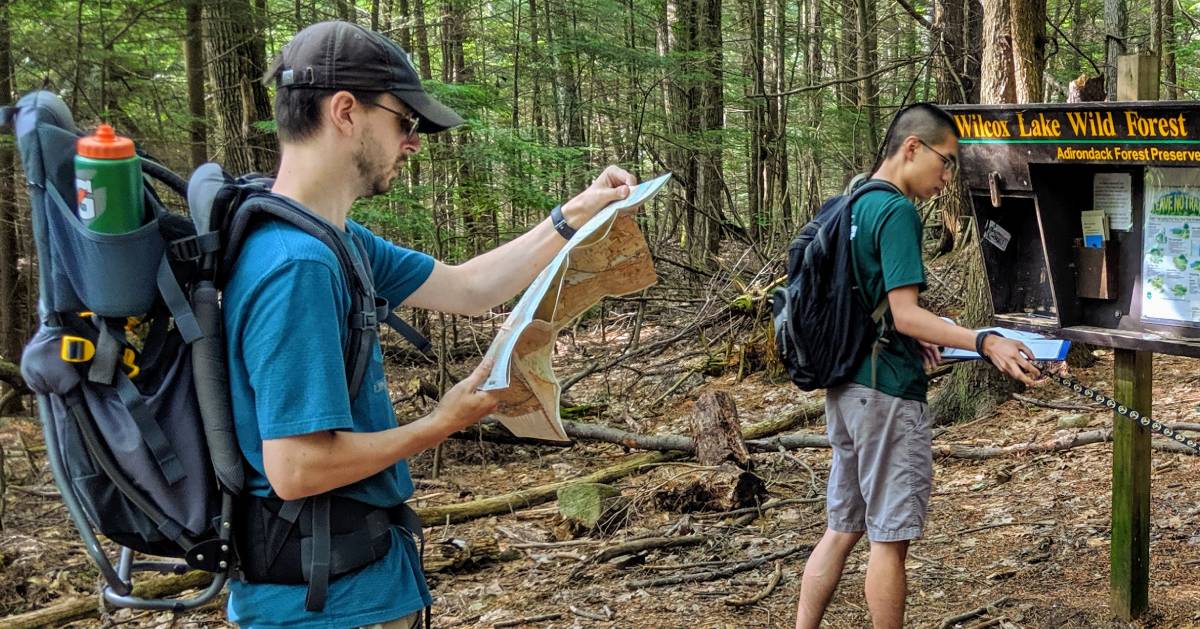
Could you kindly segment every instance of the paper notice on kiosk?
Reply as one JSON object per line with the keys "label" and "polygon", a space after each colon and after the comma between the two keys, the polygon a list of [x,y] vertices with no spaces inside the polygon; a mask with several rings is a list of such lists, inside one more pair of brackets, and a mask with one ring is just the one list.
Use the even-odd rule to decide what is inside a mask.
{"label": "paper notice on kiosk", "polygon": [[1132,178],[1130,173],[1098,173],[1094,175],[1093,190],[1093,209],[1102,211],[1108,216],[1111,230],[1128,231],[1132,226]]}
{"label": "paper notice on kiosk", "polygon": [[1200,324],[1200,168],[1148,168],[1145,177],[1145,211],[1141,292],[1143,317],[1187,324]]}

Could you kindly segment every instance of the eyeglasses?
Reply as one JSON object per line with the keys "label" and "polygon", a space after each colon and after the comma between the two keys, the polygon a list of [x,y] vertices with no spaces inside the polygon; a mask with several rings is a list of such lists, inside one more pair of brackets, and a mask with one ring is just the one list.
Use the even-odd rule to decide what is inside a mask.
{"label": "eyeglasses", "polygon": [[956,156],[947,156],[935,149],[925,141],[919,138],[917,138],[920,143],[940,158],[943,163],[943,169],[948,172],[953,173],[957,171],[958,167],[958,162]]}
{"label": "eyeglasses", "polygon": [[416,135],[420,119],[418,116],[408,114],[377,103],[372,102],[367,104],[389,112],[396,116],[399,120],[402,132],[405,134],[405,140],[410,139]]}

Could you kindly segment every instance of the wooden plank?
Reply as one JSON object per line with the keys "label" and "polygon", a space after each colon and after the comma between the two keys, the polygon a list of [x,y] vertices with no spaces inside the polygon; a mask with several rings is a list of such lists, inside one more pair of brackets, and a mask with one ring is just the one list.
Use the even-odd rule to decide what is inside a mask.
{"label": "wooden plank", "polygon": [[996,324],[1000,326],[1042,334],[1100,347],[1144,351],[1197,358],[1200,358],[1200,339],[1165,336],[1153,328],[1146,326],[1128,330],[1090,326],[1070,326],[1059,328],[1055,320],[1051,318],[1009,313],[995,315]]}
{"label": "wooden plank", "polygon": [[1157,56],[1148,54],[1138,54],[1136,55],[1122,55],[1118,57],[1117,79],[1117,100],[1159,100],[1159,65]]}
{"label": "wooden plank", "polygon": [[[1112,491],[1112,531],[1110,551],[1110,584],[1111,604],[1114,614],[1125,620],[1136,619],[1148,610],[1150,510],[1150,434],[1147,429],[1114,413]],[[1115,398],[1145,415],[1152,413],[1152,353],[1118,349],[1114,351]]]}

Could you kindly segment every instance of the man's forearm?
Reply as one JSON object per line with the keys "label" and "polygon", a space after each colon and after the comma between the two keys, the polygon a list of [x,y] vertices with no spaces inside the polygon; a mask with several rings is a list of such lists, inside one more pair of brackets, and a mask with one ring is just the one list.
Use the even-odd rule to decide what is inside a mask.
{"label": "man's forearm", "polygon": [[378,432],[360,433],[345,431],[331,431],[264,441],[264,467],[271,486],[281,498],[288,500],[311,496],[349,485],[383,471],[402,460],[441,443],[454,429],[430,415],[409,424]]}
{"label": "man's forearm", "polygon": [[529,231],[513,240],[467,261],[457,267],[470,281],[471,309],[475,311],[483,311],[509,300],[530,284],[567,242],[555,231],[549,219],[545,219]]}
{"label": "man's forearm", "polygon": [[951,323],[920,307],[913,307],[901,313],[893,313],[897,330],[909,337],[942,347],[951,347],[975,351],[976,331]]}

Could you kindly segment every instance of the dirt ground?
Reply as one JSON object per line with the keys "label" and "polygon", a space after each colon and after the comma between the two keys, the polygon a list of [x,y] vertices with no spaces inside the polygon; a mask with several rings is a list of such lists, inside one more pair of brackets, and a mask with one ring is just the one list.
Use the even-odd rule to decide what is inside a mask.
{"label": "dirt ground", "polygon": [[[462,524],[434,527],[426,531],[430,542],[493,536],[507,559],[433,577],[436,627],[490,627],[505,621],[558,614],[557,618],[528,624],[537,627],[783,627],[791,624],[805,552],[718,580],[657,587],[630,588],[631,582],[696,570],[690,564],[725,566],[777,551],[816,543],[824,527],[822,501],[774,509],[745,526],[732,526],[732,517],[661,512],[638,500],[624,527],[613,534],[558,541],[554,503]],[[1073,627],[1123,626],[1112,619],[1107,602],[1111,444],[1094,444],[1055,454],[976,461],[943,459],[936,462],[936,481],[925,538],[913,545],[908,563],[910,582],[908,626],[939,627],[945,618],[991,604],[991,608],[962,626]],[[0,618],[94,593],[96,578],[46,472],[39,430],[31,419],[9,419],[2,432],[9,486],[0,554]],[[1200,458],[1155,451],[1152,474],[1151,609],[1141,627],[1200,627]],[[628,456],[620,446],[581,442],[567,449],[455,441],[446,448],[441,478],[429,481],[431,457],[425,454],[412,462],[418,484],[415,506],[460,502],[582,475]],[[1091,430],[1111,423],[1108,414],[1055,410],[1011,400],[992,415],[939,432],[935,443],[995,445],[1045,440],[1055,435],[1061,414],[1084,414]],[[787,411],[806,397],[785,385],[767,382],[761,371],[737,383],[732,375],[709,379],[676,396],[672,408],[633,427],[645,432],[680,432],[689,404],[702,389],[720,387],[733,393],[744,425]],[[773,498],[820,497],[830,460],[827,449],[753,455]],[[1194,421],[1200,413],[1200,379],[1191,360],[1155,357],[1155,416],[1168,421]],[[593,552],[626,539],[669,531],[710,536],[704,544],[584,567],[577,579],[569,576]],[[861,627],[870,624],[862,594],[867,551],[861,546],[851,558],[826,620],[829,627]],[[81,620],[70,626],[224,626],[219,607],[175,617],[161,613],[118,611],[101,620]],[[1100,361],[1076,375],[1105,389],[1112,376],[1111,353],[1099,351]],[[1076,403],[1067,390],[1047,382],[1028,394],[1047,401]],[[615,482],[624,494],[635,498],[649,490],[645,474]],[[777,565],[782,575],[776,588],[756,604],[734,606],[728,600],[755,596],[766,588]]]}
{"label": "dirt ground", "polygon": [[[611,482],[632,504],[612,530],[571,539],[564,536],[554,502],[459,524],[429,523],[427,557],[455,547],[453,540],[495,540],[499,558],[471,563],[455,572],[431,574],[435,627],[493,627],[524,619],[536,628],[599,627],[703,628],[707,627],[791,627],[805,556],[824,530],[824,492],[830,452],[814,448],[752,455],[756,473],[765,481],[771,499],[800,499],[744,522],[735,515],[663,512],[649,497],[666,475],[686,475],[696,464],[684,460],[669,462]],[[939,458],[925,537],[910,548],[908,627],[941,627],[946,619],[977,609],[960,627],[1200,627],[1200,457],[1154,451],[1152,466],[1150,612],[1133,626],[1116,622],[1109,607],[1111,443],[1096,443],[1057,453],[978,460]],[[743,426],[785,415],[816,398],[767,376],[753,346],[755,324],[740,323],[732,313],[727,321],[716,318],[695,338],[584,378],[566,393],[563,405],[593,405],[581,419],[643,434],[687,434],[692,404],[703,391],[721,389],[733,395]],[[33,418],[0,419],[6,489],[0,534],[0,619],[74,599],[94,600],[98,580],[48,473],[39,426]],[[438,479],[432,479],[433,456],[427,452],[412,460],[416,507],[459,503],[582,476],[637,454],[614,444],[578,441],[569,448],[451,440],[444,449]],[[1011,398],[990,414],[935,431],[935,444],[993,446],[1045,441],[1065,433],[1110,427],[1112,414],[1094,410],[1057,410]],[[560,377],[620,351],[636,326],[626,303],[600,312],[558,341],[556,364]],[[1193,360],[1155,356],[1154,417],[1169,422],[1200,422],[1200,374]],[[72,627],[226,627],[221,601],[188,614],[105,610],[103,616],[71,622]],[[828,627],[869,627],[863,592],[867,553],[862,543],[849,561],[825,621]],[[432,408],[419,382],[432,371],[414,366],[392,368],[390,378],[398,417],[416,417]],[[639,537],[705,535],[703,543],[588,563],[599,550]],[[657,586],[635,582],[722,568],[789,550],[788,556],[716,579]],[[1104,391],[1112,391],[1112,353],[1097,349],[1097,363],[1074,374]],[[1079,405],[1085,401],[1050,381],[1025,393],[1041,401]],[[669,337],[680,329],[648,316],[640,329],[643,345]],[[654,294],[700,320],[693,297],[664,287]],[[486,347],[486,329],[473,341],[465,327],[454,341]],[[1075,428],[1059,428],[1063,415],[1074,415]],[[820,420],[797,431],[822,434]]]}

